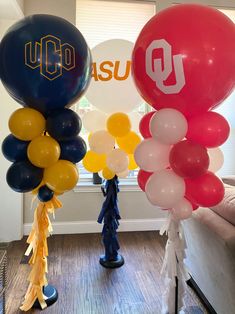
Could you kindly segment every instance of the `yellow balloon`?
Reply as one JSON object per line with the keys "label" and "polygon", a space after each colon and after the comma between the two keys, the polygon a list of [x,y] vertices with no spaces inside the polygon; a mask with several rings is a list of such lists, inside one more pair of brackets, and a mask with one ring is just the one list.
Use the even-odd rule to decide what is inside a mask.
{"label": "yellow balloon", "polygon": [[49,136],[39,136],[31,141],[28,147],[27,152],[28,157],[31,163],[36,166],[40,168],[46,168],[51,166],[56,163],[59,159],[60,155],[60,146],[58,142],[56,140]]}
{"label": "yellow balloon", "polygon": [[98,172],[104,168],[105,168],[106,164],[106,155],[104,154],[98,154],[92,151],[88,151],[85,156],[83,160],[83,165],[86,170],[90,172],[94,173]]}
{"label": "yellow balloon", "polygon": [[74,188],[78,182],[79,176],[78,170],[76,166],[72,162],[65,160],[58,160],[56,163],[49,167],[44,170],[44,177],[43,179],[45,183],[49,188],[57,193],[62,193],[70,190]]}
{"label": "yellow balloon", "polygon": [[130,154],[134,154],[134,152],[137,146],[141,141],[141,140],[140,136],[136,133],[132,131],[130,131],[126,136],[117,138],[116,139],[118,146],[127,153]]}
{"label": "yellow balloon", "polygon": [[117,137],[122,137],[126,135],[130,132],[131,128],[131,122],[127,114],[118,112],[111,115],[107,120],[106,125],[107,129],[112,136]]}
{"label": "yellow balloon", "polygon": [[102,172],[102,175],[104,179],[109,180],[113,179],[115,175],[116,174],[107,167],[105,167]]}
{"label": "yellow balloon", "polygon": [[130,170],[134,170],[138,168],[138,166],[135,161],[134,156],[133,154],[129,154],[128,156],[129,158],[129,162],[128,169]]}
{"label": "yellow balloon", "polygon": [[17,138],[24,141],[29,141],[41,135],[45,130],[46,125],[46,121],[43,115],[39,112],[34,109],[30,108],[22,108],[17,110],[11,115],[8,123],[11,133]]}

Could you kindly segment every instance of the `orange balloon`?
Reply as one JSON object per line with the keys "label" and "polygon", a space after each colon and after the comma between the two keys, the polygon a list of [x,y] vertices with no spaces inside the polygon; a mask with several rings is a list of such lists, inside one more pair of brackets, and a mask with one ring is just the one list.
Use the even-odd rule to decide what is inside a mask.
{"label": "orange balloon", "polygon": [[127,135],[122,137],[116,138],[117,143],[119,147],[120,148],[126,152],[126,153],[130,154],[134,154],[134,152],[137,146],[141,141],[141,140],[140,136],[136,133],[132,131],[130,131]]}
{"label": "orange balloon", "polygon": [[56,140],[49,136],[39,136],[31,141],[28,147],[27,152],[28,157],[32,164],[38,167],[42,168],[46,168],[51,166],[57,162],[60,156],[60,146],[58,142]]}
{"label": "orange balloon", "polygon": [[21,108],[17,110],[11,115],[8,123],[11,133],[17,138],[24,141],[29,141],[41,135],[45,130],[46,125],[46,121],[44,117],[41,113],[34,109],[30,108]]}
{"label": "orange balloon", "polygon": [[111,115],[107,120],[106,125],[107,129],[112,136],[117,137],[121,137],[127,135],[129,131],[130,133],[131,127],[131,122],[127,114],[119,112]]}
{"label": "orange balloon", "polygon": [[93,173],[96,173],[105,168],[106,164],[106,155],[104,154],[99,154],[92,151],[88,151],[85,156],[83,160],[83,165],[86,170]]}
{"label": "orange balloon", "polygon": [[78,182],[79,176],[78,170],[76,166],[72,162],[65,160],[58,160],[56,163],[49,167],[44,170],[44,177],[43,179],[47,186],[52,190],[58,193],[62,193],[70,190],[74,188]]}

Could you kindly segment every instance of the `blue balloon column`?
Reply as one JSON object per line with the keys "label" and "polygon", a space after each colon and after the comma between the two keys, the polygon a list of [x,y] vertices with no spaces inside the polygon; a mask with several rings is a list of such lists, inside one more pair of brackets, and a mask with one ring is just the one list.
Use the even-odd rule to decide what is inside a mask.
{"label": "blue balloon column", "polygon": [[100,264],[107,268],[114,268],[121,267],[124,263],[124,258],[117,253],[120,247],[118,241],[117,234],[117,230],[119,225],[119,221],[121,218],[119,212],[117,195],[119,191],[118,183],[119,183],[117,176],[112,179],[106,181],[105,186],[103,190],[104,195],[106,198],[103,204],[100,214],[98,218],[98,223],[104,223],[102,232],[103,242],[105,249],[105,254],[100,257]]}
{"label": "blue balloon column", "polygon": [[[30,262],[32,269],[29,277],[30,284],[21,310],[28,311],[33,305],[42,309],[54,303],[57,299],[58,295],[56,290],[53,286],[47,285],[46,272],[47,247],[46,238],[48,236],[50,223],[48,213],[62,206],[55,196],[72,188],[77,182],[78,174],[75,164],[82,160],[86,153],[86,143],[79,135],[82,125],[80,117],[69,108],[74,103],[83,95],[89,84],[91,76],[91,55],[85,39],[76,27],[62,18],[50,15],[38,14],[27,17],[16,23],[6,32],[0,44],[0,77],[3,84],[10,96],[25,108],[17,111],[34,111],[34,115],[31,120],[23,119],[21,114],[20,118],[15,120],[20,125],[24,125],[27,134],[22,137],[20,126],[15,128],[13,133],[9,122],[9,127],[12,133],[5,138],[2,145],[2,151],[6,159],[13,162],[8,171],[6,179],[9,186],[15,191],[23,193],[32,191],[36,188],[38,198],[40,202],[35,211],[33,228],[28,239],[30,246],[34,249]],[[62,165],[59,174],[56,170],[50,177],[50,182],[46,181],[48,171],[56,165]],[[35,135],[29,130],[29,126],[38,126],[36,116],[43,125]],[[30,150],[33,146],[33,142],[38,139],[43,140],[44,146],[37,146],[32,157]],[[49,144],[45,146],[49,138],[55,147],[55,161]],[[71,182],[67,186],[63,184],[69,177],[68,171],[70,171]],[[52,156],[43,167],[41,163],[49,156]],[[58,179],[55,184],[54,177]],[[38,163],[38,155],[41,159]]]}

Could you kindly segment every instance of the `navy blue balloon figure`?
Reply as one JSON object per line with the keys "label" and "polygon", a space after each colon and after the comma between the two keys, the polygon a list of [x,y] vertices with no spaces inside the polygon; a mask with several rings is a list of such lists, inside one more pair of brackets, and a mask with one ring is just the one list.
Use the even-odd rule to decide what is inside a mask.
{"label": "navy blue balloon figure", "polygon": [[36,14],[23,19],[11,26],[3,38],[0,44],[0,77],[4,86],[11,96],[22,105],[31,107],[46,115],[52,110],[61,108],[72,105],[76,100],[82,96],[88,86],[91,75],[91,56],[90,51],[84,38],[77,28],[69,22],[60,17],[43,14]]}
{"label": "navy blue balloon figure", "polygon": [[72,162],[73,163],[77,163],[81,161],[84,157],[86,153],[87,149],[87,147],[85,141],[79,136],[76,137],[71,139],[70,139],[62,141],[59,141],[59,143],[61,150],[60,159],[68,160]]}
{"label": "navy blue balloon figure", "polygon": [[112,180],[107,180],[105,184],[105,188],[102,189],[104,194],[106,198],[103,204],[100,214],[98,218],[98,223],[104,223],[102,232],[103,242],[105,249],[105,254],[100,257],[100,263],[103,267],[110,268],[114,268],[121,267],[124,263],[124,259],[118,252],[120,247],[118,241],[117,234],[117,230],[119,225],[119,221],[121,218],[119,212],[117,195],[119,191],[118,183],[119,183],[117,176],[115,176]]}
{"label": "navy blue balloon figure", "polygon": [[27,155],[27,150],[29,143],[28,141],[22,141],[18,139],[11,134],[10,134],[3,140],[2,147],[2,152],[5,158],[10,161],[13,162],[19,161],[28,160]]}

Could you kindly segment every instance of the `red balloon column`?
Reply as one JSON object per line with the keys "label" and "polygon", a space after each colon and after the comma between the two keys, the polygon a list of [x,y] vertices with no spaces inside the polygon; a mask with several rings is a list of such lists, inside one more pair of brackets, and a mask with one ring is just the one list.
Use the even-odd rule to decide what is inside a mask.
{"label": "red balloon column", "polygon": [[[141,95],[156,111],[146,114],[142,119],[139,127],[144,140],[140,143],[135,151],[135,159],[140,168],[138,179],[139,186],[145,192],[148,199],[152,204],[164,208],[169,208],[170,217],[166,228],[170,241],[167,246],[166,259],[164,269],[167,277],[173,279],[179,275],[171,269],[178,269],[169,266],[169,256],[175,256],[175,264],[183,262],[183,255],[179,256],[176,249],[179,241],[179,220],[191,217],[192,211],[201,206],[214,206],[222,200],[224,195],[224,187],[222,181],[214,174],[221,165],[223,158],[222,154],[218,147],[226,141],[229,135],[229,125],[225,118],[217,113],[210,111],[224,101],[233,90],[235,85],[235,28],[234,23],[222,13],[215,9],[200,5],[190,4],[172,6],[156,15],[144,26],[135,44],[132,57],[132,72],[137,89]],[[214,159],[216,155],[220,156],[220,164]]]}

